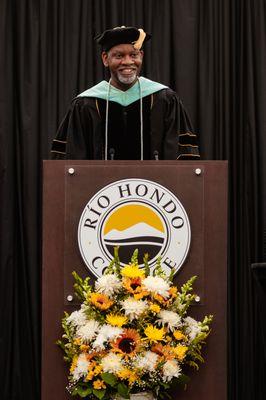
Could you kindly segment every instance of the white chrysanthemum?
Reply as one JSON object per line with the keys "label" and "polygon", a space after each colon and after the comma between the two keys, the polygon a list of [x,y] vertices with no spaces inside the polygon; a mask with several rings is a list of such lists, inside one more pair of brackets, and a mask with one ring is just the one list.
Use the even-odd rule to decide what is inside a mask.
{"label": "white chrysanthemum", "polygon": [[164,382],[166,382],[170,381],[173,377],[177,377],[180,375],[181,371],[180,367],[176,360],[168,360],[163,366],[163,378]]}
{"label": "white chrysanthemum", "polygon": [[130,298],[123,301],[121,301],[122,309],[124,309],[125,313],[125,315],[129,317],[130,321],[131,321],[136,318],[137,318],[147,309],[148,305],[146,301],[142,300],[137,300]]}
{"label": "white chrysanthemum", "polygon": [[188,335],[191,341],[195,339],[198,334],[201,333],[201,328],[199,324],[196,320],[191,317],[186,317],[184,320],[186,325],[187,325],[185,329],[186,334]]}
{"label": "white chrysanthemum", "polygon": [[104,372],[115,373],[116,373],[122,369],[121,357],[116,354],[112,353],[110,353],[105,356],[105,357],[102,358],[101,363],[100,363],[102,367]]}
{"label": "white chrysanthemum", "polygon": [[111,297],[116,293],[122,288],[122,283],[116,275],[112,274],[107,274],[109,275],[104,275],[97,279],[95,283],[95,287],[96,291],[104,294],[110,297]]}
{"label": "white chrysanthemum", "polygon": [[102,349],[104,348],[104,344],[108,341],[112,341],[122,334],[123,330],[122,328],[112,326],[108,324],[105,324],[99,329],[98,334],[94,342],[93,343],[93,348],[97,348]]}
{"label": "white chrysanthemum", "polygon": [[99,328],[99,323],[96,321],[92,319],[93,320],[89,320],[85,325],[81,326],[77,329],[76,336],[82,340],[83,342],[87,342],[93,339],[95,336]]}
{"label": "white chrysanthemum", "polygon": [[87,318],[85,314],[83,309],[80,309],[80,310],[72,312],[66,320],[67,323],[72,325],[76,327],[79,327],[85,325],[87,321]]}
{"label": "white chrysanthemum", "polygon": [[142,283],[144,287],[144,288],[153,293],[158,294],[164,297],[164,298],[168,298],[169,296],[169,292],[168,292],[170,288],[169,284],[162,278],[157,276],[153,277],[154,276],[149,276],[143,280]]}
{"label": "white chrysanthemum", "polygon": [[155,353],[151,351],[146,351],[143,355],[138,357],[136,361],[136,367],[141,368],[144,370],[149,371],[154,371],[155,369],[156,364],[158,360],[159,356]]}
{"label": "white chrysanthemum", "polygon": [[81,353],[78,357],[77,364],[72,374],[73,376],[74,381],[78,381],[81,377],[85,377],[86,376],[88,372],[89,364],[90,364],[86,357],[87,356],[83,353]]}
{"label": "white chrysanthemum", "polygon": [[168,327],[171,331],[181,325],[181,317],[176,313],[172,311],[165,310],[161,310],[158,315],[159,319],[157,320],[158,324],[163,325],[167,325]]}

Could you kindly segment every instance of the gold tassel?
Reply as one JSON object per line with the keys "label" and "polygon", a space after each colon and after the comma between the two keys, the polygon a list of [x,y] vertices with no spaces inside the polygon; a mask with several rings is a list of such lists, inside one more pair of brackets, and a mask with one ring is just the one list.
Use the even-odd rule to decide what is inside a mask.
{"label": "gold tassel", "polygon": [[139,33],[140,32],[138,40],[132,43],[134,48],[137,50],[140,50],[142,46],[146,36],[146,33],[142,30],[144,29],[138,29]]}

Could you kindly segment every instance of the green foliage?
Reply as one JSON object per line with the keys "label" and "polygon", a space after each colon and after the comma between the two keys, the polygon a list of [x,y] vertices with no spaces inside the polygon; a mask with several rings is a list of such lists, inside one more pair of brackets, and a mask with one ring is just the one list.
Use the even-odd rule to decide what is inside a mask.
{"label": "green foliage", "polygon": [[143,260],[145,273],[145,277],[148,277],[150,274],[150,268],[148,262],[149,257],[148,253],[145,253],[144,256]]}
{"label": "green foliage", "polygon": [[105,389],[93,389],[93,394],[94,394],[96,398],[100,399],[100,400],[104,398],[106,391]]}
{"label": "green foliage", "polygon": [[186,283],[181,286],[180,292],[179,292],[176,300],[175,303],[178,307],[180,316],[183,317],[186,315],[187,311],[191,304],[194,300],[196,296],[195,294],[191,293],[193,290],[193,285],[195,281],[197,278],[197,276],[192,276]]}
{"label": "green foliage", "polygon": [[118,381],[117,382],[117,378],[113,374],[109,373],[103,373],[102,372],[101,377],[105,383],[111,386],[112,387],[116,386]]}
{"label": "green foliage", "polygon": [[173,381],[173,385],[179,386],[183,386],[185,388],[188,383],[190,382],[190,378],[186,375],[185,374],[181,374],[179,377],[174,379]]}
{"label": "green foliage", "polygon": [[135,249],[131,258],[130,264],[137,265],[138,263],[138,249]]}
{"label": "green foliage", "polygon": [[170,276],[169,274],[168,280],[169,282],[173,282],[174,277],[175,273],[175,269],[173,269],[175,268],[171,269]]}
{"label": "green foliage", "polygon": [[123,383],[122,382],[117,385],[117,390],[120,395],[121,396],[125,398],[125,399],[129,399],[130,397],[129,390],[127,386]]}
{"label": "green foliage", "polygon": [[161,257],[158,257],[157,261],[156,259],[156,264],[153,272],[153,276],[158,276],[162,278],[167,280],[167,278],[165,272],[162,267],[161,264]]}
{"label": "green foliage", "polygon": [[91,292],[91,287],[89,283],[90,278],[88,277],[87,277],[83,280],[74,270],[72,273],[75,281],[74,286],[75,293],[78,298],[82,301],[86,300],[87,294]]}
{"label": "green foliage", "polygon": [[72,360],[75,354],[75,347],[73,343],[73,327],[72,327],[67,323],[67,319],[69,316],[69,314],[65,312],[65,314],[62,320],[62,326],[64,333],[62,336],[62,340],[57,340],[56,343],[63,351],[64,353],[64,360],[67,362],[71,363]]}
{"label": "green foliage", "polygon": [[114,248],[114,257],[112,261],[111,261],[109,265],[105,270],[104,274],[115,274],[119,277],[121,278],[121,266],[119,256],[119,247],[117,246],[115,247]]}
{"label": "green foliage", "polygon": [[88,395],[92,393],[92,389],[86,385],[87,386],[83,385],[80,384],[74,388],[71,394],[74,395],[78,395],[83,398],[87,397]]}

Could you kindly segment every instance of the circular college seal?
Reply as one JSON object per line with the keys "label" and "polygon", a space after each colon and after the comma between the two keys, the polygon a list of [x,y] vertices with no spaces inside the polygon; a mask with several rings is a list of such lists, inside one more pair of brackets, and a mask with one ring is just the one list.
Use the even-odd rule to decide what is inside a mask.
{"label": "circular college seal", "polygon": [[183,206],[173,193],[166,188],[156,182],[140,179],[124,179],[112,183],[104,187],[93,196],[88,202],[82,213],[79,223],[78,232],[78,240],[80,252],[85,263],[91,272],[96,276],[100,276],[113,258],[114,248],[119,246],[119,257],[122,265],[128,263],[135,249],[138,249],[140,267],[145,253],[149,253],[149,267],[154,267],[159,256],[162,266],[168,275],[174,269],[175,273],[180,269],[188,253],[190,244],[191,234],[189,219]]}

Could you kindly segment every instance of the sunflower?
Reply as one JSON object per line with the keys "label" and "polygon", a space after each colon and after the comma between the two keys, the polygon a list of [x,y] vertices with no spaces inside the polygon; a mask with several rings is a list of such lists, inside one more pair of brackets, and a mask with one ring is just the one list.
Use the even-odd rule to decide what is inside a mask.
{"label": "sunflower", "polygon": [[128,265],[124,267],[121,271],[122,276],[130,278],[144,278],[145,276],[145,272],[138,267],[138,265],[134,264],[130,265]]}
{"label": "sunflower", "polygon": [[135,354],[139,350],[140,346],[140,340],[141,342],[140,336],[136,330],[132,329],[125,329],[122,334],[116,340],[112,345],[113,349],[117,352],[125,356],[125,357],[129,357]]}
{"label": "sunflower", "polygon": [[128,278],[128,277],[123,280],[123,285],[126,290],[130,293],[134,294],[139,293],[142,291],[142,284],[141,286],[142,281],[140,277],[132,278]]}
{"label": "sunflower", "polygon": [[126,324],[128,320],[125,316],[111,313],[106,316],[106,320],[110,325],[114,326],[121,327],[125,324]]}
{"label": "sunflower", "polygon": [[165,331],[164,328],[159,329],[155,327],[152,325],[148,325],[144,331],[145,334],[150,341],[151,342],[155,342],[159,341],[164,340]]}
{"label": "sunflower", "polygon": [[91,299],[89,299],[92,304],[101,310],[106,310],[110,308],[113,304],[113,301],[110,300],[109,297],[104,294],[98,293],[91,293],[90,298]]}

